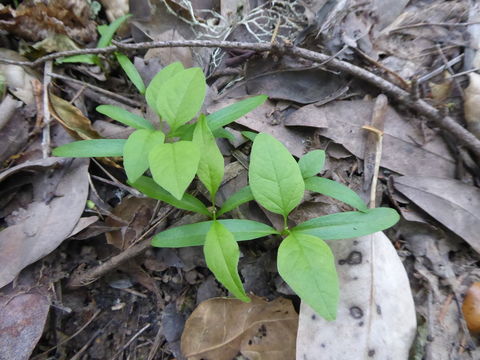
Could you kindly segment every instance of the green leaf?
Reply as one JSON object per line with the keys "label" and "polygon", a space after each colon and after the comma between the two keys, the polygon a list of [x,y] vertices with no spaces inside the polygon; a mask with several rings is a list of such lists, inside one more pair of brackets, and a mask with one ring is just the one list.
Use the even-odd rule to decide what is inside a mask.
{"label": "green leaf", "polygon": [[249,186],[245,186],[247,187],[242,188],[229,197],[222,205],[218,212],[217,211],[217,216],[220,216],[226,213],[247,202],[254,200],[254,197]]}
{"label": "green leaf", "polygon": [[250,131],[241,131],[241,134],[246,138],[253,142],[255,139],[255,138],[258,134],[258,133]]}
{"label": "green leaf", "polygon": [[[208,221],[185,225],[168,229],[155,235],[152,241],[152,245],[158,247],[163,247],[176,248],[194,246],[200,246],[204,244],[206,235],[210,229],[211,225],[214,221]],[[267,225],[254,221],[249,220],[227,219],[225,220],[217,220],[223,225],[234,235],[236,241],[244,241],[264,237],[273,234],[278,234],[278,231]]]}
{"label": "green leaf", "polygon": [[145,95],[147,103],[154,111],[158,113],[156,106],[157,99],[160,95],[159,90],[168,79],[184,70],[183,65],[179,62],[174,62],[165,67],[155,75],[149,84],[146,90]]}
{"label": "green leaf", "polygon": [[300,297],[305,302],[318,314],[327,320],[334,320],[336,316],[339,297],[339,286],[333,254],[327,244],[322,240],[313,236],[302,234],[292,234],[282,241],[278,250],[277,265],[279,274],[286,282]]}
{"label": "green leaf", "polygon": [[151,198],[159,200],[169,204],[179,209],[190,211],[205,215],[211,218],[211,214],[205,205],[200,200],[189,194],[185,193],[181,200],[179,200],[174,197],[168,192],[159,186],[152,178],[141,176],[138,180],[129,184],[144,194]]}
{"label": "green leaf", "polygon": [[117,19],[110,24],[107,28],[103,28],[100,32],[101,36],[98,43],[97,44],[97,48],[103,48],[109,46],[113,37],[115,33],[118,29],[128,18],[132,16],[131,14],[127,14]]}
{"label": "green leaf", "polygon": [[215,196],[224,176],[224,160],[215,140],[215,139],[208,126],[204,115],[201,115],[196,125],[193,136],[193,141],[197,146],[201,154],[197,172],[198,177],[208,190],[211,196],[212,202],[214,202]]}
{"label": "green leaf", "polygon": [[162,85],[159,90],[158,98],[156,100],[156,109],[160,116],[167,121],[173,131],[190,120],[199,112],[204,100],[206,92],[206,82],[204,74],[200,68],[190,68],[179,73],[166,80]]}
{"label": "green leaf", "polygon": [[249,172],[249,181],[251,189],[256,201],[268,210],[276,213],[281,214],[285,217],[300,203],[304,195],[305,185],[298,164],[283,144],[270,135],[265,133],[260,133],[256,137],[252,147]]}
{"label": "green leaf", "polygon": [[237,270],[240,253],[239,247],[232,233],[223,225],[217,221],[214,220],[206,236],[204,247],[204,254],[207,266],[215,276],[217,280],[221,283],[233,294],[239,299],[245,302],[250,302],[250,298],[246,294]]}
{"label": "green leaf", "polygon": [[341,201],[363,212],[369,211],[366,205],[356,192],[344,185],[335,181],[328,179],[315,176],[305,179],[305,186],[307,190],[316,192],[333,198]]}
{"label": "green leaf", "polygon": [[151,198],[159,200],[169,204],[177,208],[189,211],[191,211],[211,217],[211,214],[204,204],[198,199],[193,196],[188,194],[184,194],[183,198],[179,200],[174,197],[168,192],[155,183],[153,179],[145,176],[141,176],[136,182],[129,184],[140,191],[144,194]]}
{"label": "green leaf", "polygon": [[143,81],[135,66],[126,55],[123,54],[116,51],[115,55],[117,60],[124,71],[130,80],[142,95],[145,94],[146,89]]}
{"label": "green leaf", "polygon": [[181,141],[174,143],[167,143],[155,146],[150,152],[149,159],[150,170],[156,183],[168,191],[175,197],[180,200],[183,196],[185,191],[195,176],[200,159],[200,153],[197,145],[192,142],[186,141]]}
{"label": "green leaf", "polygon": [[395,210],[388,208],[376,208],[370,209],[365,213],[359,212],[345,212],[328,215],[315,218],[302,223],[291,229],[292,232],[306,234],[319,237],[325,240],[332,240],[352,238],[362,236],[384,230],[396,224],[400,218],[398,214]]}
{"label": "green leaf", "polygon": [[207,116],[207,121],[211,130],[214,131],[219,128],[229,124],[234,121],[238,119],[246,114],[264,103],[268,99],[268,95],[259,95],[257,96],[248,98],[241,101],[235,103],[217,111]]}
{"label": "green leaf", "polygon": [[79,55],[75,55],[56,59],[56,63],[60,64],[63,63],[85,63],[91,65],[95,65],[99,63],[99,60],[97,55],[89,54],[81,54]]}
{"label": "green leaf", "polygon": [[323,169],[325,161],[325,151],[321,150],[314,150],[309,152],[301,157],[298,163],[303,177],[305,179],[316,175]]}
{"label": "green leaf", "polygon": [[212,132],[215,138],[223,138],[227,139],[231,141],[234,141],[235,139],[234,135],[229,131],[223,128],[218,128]]}
{"label": "green leaf", "polygon": [[124,167],[128,178],[130,182],[134,182],[149,168],[148,156],[150,152],[155,146],[164,142],[165,136],[161,131],[157,131],[144,129],[140,129],[131,134],[126,141],[123,153],[124,159]]}
{"label": "green leaf", "polygon": [[53,149],[52,154],[59,157],[115,157],[123,155],[123,150],[126,140],[124,139],[94,139],[92,140],[83,140],[69,143]]}
{"label": "green leaf", "polygon": [[140,116],[132,113],[124,109],[117,106],[111,105],[101,105],[96,108],[96,111],[109,117],[119,122],[131,127],[138,129],[146,129],[155,130],[154,126],[147,120]]}
{"label": "green leaf", "polygon": [[168,137],[173,138],[177,137],[181,139],[182,140],[191,141],[192,139],[196,124],[194,123],[187,123],[170,132],[169,131]]}

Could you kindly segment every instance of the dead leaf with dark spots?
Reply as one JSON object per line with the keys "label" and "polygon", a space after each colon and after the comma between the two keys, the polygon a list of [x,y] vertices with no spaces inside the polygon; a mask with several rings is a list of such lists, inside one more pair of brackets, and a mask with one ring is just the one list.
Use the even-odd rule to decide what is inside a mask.
{"label": "dead leaf with dark spots", "polygon": [[394,184],[395,188],[430,215],[449,229],[461,237],[478,253],[480,253],[480,190],[476,187],[468,185],[457,180],[432,177],[424,177],[405,176],[395,178]]}
{"label": "dead leaf with dark spots", "polygon": [[[145,198],[128,197],[123,199],[121,203],[111,212],[117,218],[108,217],[105,222],[108,225],[112,227],[120,227],[120,230],[117,230],[106,233],[107,242],[112,245],[122,250],[130,246],[132,242],[138,239],[146,229],[152,217],[157,200]],[[118,220],[124,220],[122,222]]]}
{"label": "dead leaf with dark spots", "polygon": [[[11,218],[11,225],[0,231],[0,288],[12,281],[22,269],[45,256],[55,249],[70,235],[77,224],[84,210],[88,194],[88,167],[89,161],[85,159],[67,160],[59,158],[48,158],[43,160],[27,163],[10,169],[0,175],[0,182],[19,171],[35,171],[31,183],[33,191],[33,201],[25,208],[20,208],[15,211],[16,216]],[[50,169],[56,164],[61,164],[58,169]]]}
{"label": "dead leaf with dark spots", "polygon": [[182,354],[189,360],[211,359],[220,360],[230,360],[240,353],[248,359],[267,360],[295,360],[295,345],[298,322],[298,315],[295,311],[290,300],[278,298],[271,302],[266,301],[253,295],[251,303],[245,303],[237,299],[225,298],[215,298],[204,301],[198,306],[187,320],[181,341]]}
{"label": "dead leaf with dark spots", "polygon": [[0,301],[0,360],[25,360],[29,359],[31,354],[40,338],[43,332],[50,306],[49,300],[43,295],[32,293],[17,294],[12,293],[7,296],[1,296]]}
{"label": "dead leaf with dark spots", "polygon": [[302,302],[299,321],[297,344],[297,359],[339,359],[343,360],[376,359],[404,360],[408,358],[408,354],[416,333],[416,313],[407,273],[391,242],[382,231],[354,239],[330,241],[329,244],[335,256],[340,285],[340,297],[336,321],[327,321],[318,316],[308,305]]}
{"label": "dead leaf with dark spots", "polygon": [[27,41],[39,41],[44,39],[53,34],[65,34],[77,42],[85,44],[97,40],[96,23],[91,18],[90,3],[80,0],[50,0],[45,2],[23,2],[15,9],[9,6],[3,7],[0,11],[0,29],[7,31]]}
{"label": "dead leaf with dark spots", "polygon": [[[449,178],[454,176],[455,170],[455,164],[444,142],[438,136],[427,142],[419,135],[414,127],[391,108],[388,107],[385,117],[382,157],[380,166],[405,175],[415,175],[436,176]],[[357,157],[363,158],[367,133],[361,127],[369,123],[373,108],[373,101],[338,101],[321,107],[310,105],[304,106],[289,116],[286,122],[290,125],[305,123],[304,117],[314,117],[319,124],[317,134],[330,139],[340,144]]]}

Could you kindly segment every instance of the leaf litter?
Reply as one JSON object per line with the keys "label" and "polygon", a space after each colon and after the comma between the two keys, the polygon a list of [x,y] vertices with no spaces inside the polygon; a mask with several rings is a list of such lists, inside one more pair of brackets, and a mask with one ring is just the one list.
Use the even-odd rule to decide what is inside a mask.
{"label": "leaf litter", "polygon": [[[336,257],[342,280],[341,311],[335,323],[325,323],[301,305],[298,335],[290,330],[287,343],[274,336],[274,345],[259,332],[252,335],[261,349],[243,344],[236,348],[245,359],[280,358],[267,351],[280,344],[288,359],[295,359],[295,341],[298,355],[313,356],[320,350],[323,358],[347,357],[360,351],[380,357],[384,349],[397,349],[394,355],[404,359],[415,330],[409,287],[397,251],[407,271],[419,321],[417,342],[412,351],[415,358],[447,359],[449,353],[465,359],[478,357],[462,325],[457,303],[480,274],[475,265],[479,260],[475,231],[477,224],[478,176],[461,167],[465,158],[449,151],[453,147],[447,135],[428,128],[425,121],[392,103],[386,114],[382,163],[377,190],[377,199],[423,222],[402,221],[394,230],[386,232],[395,249],[382,232],[372,236],[376,250],[369,269],[368,241],[361,239],[329,241],[332,249],[340,254]],[[105,231],[118,248],[128,251],[130,241],[139,237],[150,220],[169,226],[181,218],[184,223],[193,220],[184,212],[173,213],[166,219],[155,218],[162,208],[140,198],[125,198],[130,193],[116,183],[125,181],[121,173],[110,163],[82,167],[82,178],[69,183],[72,190],[89,186],[97,205],[86,207],[87,195],[73,205],[76,209],[54,212],[65,229],[59,232],[49,230],[48,244],[56,238],[57,245],[38,250],[32,245],[19,251],[21,259],[31,258],[5,278],[9,283],[27,263],[43,258],[41,274],[61,294],[55,302],[62,308],[72,308],[71,316],[56,308],[56,329],[71,335],[100,308],[102,312],[92,325],[58,349],[57,355],[70,356],[81,349],[91,359],[112,358],[120,348],[128,356],[150,356],[150,345],[167,340],[155,350],[182,359],[178,336],[206,345],[183,329],[185,317],[203,308],[205,299],[228,294],[211,277],[198,249],[148,249],[144,255],[117,269],[118,276],[130,285],[112,289],[110,278],[102,279],[81,289],[66,292],[53,272],[55,265],[67,273],[97,266],[119,251],[106,242]],[[130,10],[136,15],[125,35],[132,34],[134,41],[215,38],[244,41],[255,39],[272,42],[276,22],[269,16],[276,15],[281,19],[276,40],[319,49],[333,56],[351,61],[405,87],[415,77],[426,76],[446,64],[435,45],[442,44],[441,52],[448,60],[463,54],[465,26],[431,25],[427,23],[465,23],[474,11],[464,0],[441,3],[416,1],[318,2],[283,8],[265,1],[258,9],[246,5],[237,13],[237,6],[228,1],[199,5],[183,1],[132,2]],[[269,133],[281,140],[298,159],[309,149],[326,149],[327,157],[323,175],[345,184],[362,195],[362,162],[367,136],[362,128],[370,119],[374,103],[363,95],[376,93],[359,82],[294,59],[284,59],[273,53],[267,55],[206,49],[167,49],[136,54],[135,63],[146,80],[167,64],[176,60],[205,69],[206,74],[227,74],[209,78],[208,114],[250,94],[266,92],[271,97],[264,105],[231,125],[234,131],[250,130]],[[45,173],[68,177],[55,162],[26,163],[23,171],[15,167],[35,152],[18,155],[26,144],[29,123],[38,107],[30,87],[30,69],[9,67],[20,76],[20,83],[8,82],[8,92],[35,110],[18,109],[3,132],[9,139],[3,161],[8,160],[14,172],[3,171],[1,243],[36,202],[37,187],[47,183]],[[274,238],[242,244],[239,269],[249,290],[273,300],[283,293],[293,294],[279,279],[273,259],[279,242]],[[60,79],[52,91],[52,112],[74,132],[76,137],[87,139],[106,137],[94,108],[100,103],[89,91],[68,92]],[[463,116],[457,109],[463,107],[454,78],[444,75],[449,71],[459,72],[458,64],[421,84],[420,95],[447,109],[460,120]],[[95,24],[108,22],[100,17],[88,17],[88,27],[77,30],[59,16],[60,26],[53,31],[49,16],[34,25],[42,30],[33,35],[28,27],[10,32],[31,42],[64,34],[83,47],[87,37],[96,38]],[[110,79],[99,86],[131,96],[133,89],[114,66],[96,69],[70,64],[57,67],[86,82],[97,81],[89,76]],[[249,152],[249,142],[237,141],[234,153],[227,141],[222,143],[226,162],[239,167],[219,191],[222,198],[246,185],[246,173],[241,166]],[[297,222],[351,208],[332,199],[307,195],[292,217]],[[48,309],[45,301],[39,300],[34,334],[25,341],[24,353],[30,352],[38,341]],[[465,112],[471,128],[475,125],[475,91],[466,91]],[[55,328],[48,324],[34,354],[55,344]],[[248,203],[238,213],[246,218],[277,219]],[[245,318],[247,310],[238,308],[234,320],[219,319],[218,325],[238,325],[238,319]],[[357,334],[363,343],[355,343],[355,337],[337,339],[339,331]],[[3,12],[17,24],[22,21],[11,7]],[[407,321],[398,322],[399,309],[404,307]],[[118,1],[114,7],[123,12],[129,2]],[[106,1],[108,21],[117,16]],[[53,207],[66,200],[55,196],[48,206]],[[318,339],[325,335],[330,340],[326,349]],[[154,324],[135,339],[131,338],[148,324]],[[383,311],[367,304],[373,297]],[[77,241],[63,241],[76,232]],[[360,322],[370,320],[371,332]],[[144,205],[121,207],[123,202]],[[56,261],[45,255],[60,245],[52,254]],[[373,296],[363,288],[379,290]],[[376,346],[381,341],[387,341],[389,346]],[[466,67],[476,67],[466,58]],[[209,316],[220,316],[219,312],[211,311]],[[126,346],[131,339],[137,346]],[[36,52],[25,53],[34,59]],[[20,10],[32,15],[34,10]],[[19,275],[29,273],[30,266]],[[188,10],[193,4],[194,16]],[[352,345],[356,352],[346,351]]]}

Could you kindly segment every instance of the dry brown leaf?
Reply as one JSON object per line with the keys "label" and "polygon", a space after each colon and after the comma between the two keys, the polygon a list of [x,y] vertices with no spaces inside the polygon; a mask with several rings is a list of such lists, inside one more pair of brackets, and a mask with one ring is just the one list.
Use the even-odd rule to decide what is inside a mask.
{"label": "dry brown leaf", "polygon": [[30,1],[23,1],[15,10],[9,6],[0,9],[0,29],[7,31],[23,39],[31,41],[39,41],[44,39],[53,34],[65,34],[77,42],[85,44],[96,40],[97,36],[95,22],[90,19],[91,12],[89,3],[82,0],[50,0],[46,2]]}
{"label": "dry brown leaf", "polygon": [[465,90],[464,112],[467,125],[468,129],[480,139],[480,74],[474,73],[469,73],[469,86]]}
{"label": "dry brown leaf", "polygon": [[124,219],[123,223],[112,217],[108,217],[105,222],[108,225],[112,227],[120,227],[121,229],[106,233],[107,242],[112,245],[122,250],[129,246],[132,242],[140,237],[151,220],[156,202],[154,199],[145,198],[127,197],[122,200],[122,202],[111,212],[119,219]]}
{"label": "dry brown leaf", "polygon": [[[41,160],[28,162],[8,170],[0,175],[0,182],[20,171],[33,172],[31,183],[33,195],[33,201],[25,208],[20,208],[12,213],[9,219],[10,226],[0,231],[0,284],[0,288],[12,281],[22,269],[45,256],[55,249],[70,235],[77,224],[84,210],[88,194],[88,159],[67,160],[59,158],[48,158]],[[56,165],[60,165],[58,169],[50,169]]]}
{"label": "dry brown leaf", "polygon": [[476,333],[480,332],[480,282],[474,282],[470,287],[467,292],[462,306],[462,310],[469,330]]}
{"label": "dry brown leaf", "polygon": [[479,235],[480,231],[480,190],[476,187],[468,185],[457,180],[432,177],[408,176],[404,176],[395,178],[394,185],[400,192],[447,228],[454,232],[461,237],[476,251],[480,254],[480,239]]}
{"label": "dry brown leaf", "polygon": [[[415,175],[429,175],[449,178],[454,176],[455,170],[455,164],[444,142],[437,136],[427,143],[414,127],[405,119],[399,115],[389,106],[386,113],[385,122],[381,166],[402,174]],[[339,101],[320,107],[313,105],[304,106],[295,112],[286,120],[286,124],[293,125],[304,123],[304,117],[315,117],[321,129],[317,130],[318,134],[344,146],[350,152],[359,158],[363,158],[366,138],[366,133],[361,127],[369,123],[374,103],[370,101]]]}
{"label": "dry brown leaf", "polygon": [[69,102],[50,93],[49,92],[50,109],[52,116],[63,125],[65,129],[69,132],[72,137],[79,140],[99,139],[102,137],[93,129],[89,119],[83,115],[81,111]]}
{"label": "dry brown leaf", "polygon": [[209,359],[214,360],[231,360],[239,353],[251,360],[295,360],[295,345],[298,322],[298,316],[289,300],[282,298],[278,298],[271,302],[267,302],[261,298],[252,295],[250,303],[245,303],[237,299],[221,298],[212,298],[201,303],[187,320],[181,341],[182,354],[189,360]]}
{"label": "dry brown leaf", "polygon": [[43,332],[50,305],[49,300],[44,296],[32,293],[28,294],[11,294],[0,298],[0,360],[28,360]]}

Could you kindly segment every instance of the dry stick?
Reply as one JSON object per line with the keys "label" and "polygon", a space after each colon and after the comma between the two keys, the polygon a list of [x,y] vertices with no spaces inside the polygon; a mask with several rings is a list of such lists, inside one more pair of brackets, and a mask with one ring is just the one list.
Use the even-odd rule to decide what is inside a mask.
{"label": "dry stick", "polygon": [[137,338],[146,330],[152,325],[148,323],[147,325],[146,325],[141,329],[124,345],[121,350],[119,350],[116,354],[115,353],[111,359],[112,360],[116,359],[119,355],[125,351],[136,338]]}
{"label": "dry stick", "polygon": [[51,79],[50,73],[52,70],[52,61],[47,61],[44,68],[43,89],[43,120],[44,124],[41,144],[42,150],[42,154],[44,159],[50,156],[50,123],[51,119],[49,107],[49,95],[48,90]]}
{"label": "dry stick", "polygon": [[103,263],[84,272],[72,276],[68,282],[67,287],[72,288],[80,287],[92,283],[107,273],[113,270],[123,263],[139,255],[151,247],[150,239],[141,240],[150,234],[170,213],[174,208],[170,206],[166,206],[158,221],[147,230],[138,240],[136,244],[126,249],[119,254],[114,256]]}
{"label": "dry stick", "polygon": [[0,63],[5,63],[26,66],[36,66],[46,61],[69,55],[86,54],[107,54],[121,49],[128,50],[173,47],[208,47],[215,48],[252,50],[260,52],[273,51],[298,57],[320,63],[327,61],[326,66],[333,69],[342,71],[372,84],[404,105],[433,121],[439,126],[456,137],[461,144],[466,146],[480,158],[480,140],[450,117],[445,117],[435,108],[423,100],[411,101],[409,93],[388,81],[366,70],[347,62],[332,58],[327,55],[295,46],[265,43],[251,43],[205,40],[185,40],[183,41],[164,41],[146,42],[134,44],[126,44],[113,41],[113,46],[100,49],[85,49],[81,50],[55,53],[42,57],[33,62],[22,62],[0,59]]}
{"label": "dry stick", "polygon": [[89,88],[95,91],[106,95],[118,101],[131,106],[136,107],[142,107],[142,103],[125,97],[104,89],[88,83],[66,76],[54,73],[50,71],[46,74],[53,78],[54,78],[80,85],[83,87]]}
{"label": "dry stick", "polygon": [[39,354],[32,358],[32,360],[35,360],[45,356],[47,354],[54,350],[61,345],[62,345],[68,342],[75,337],[87,327],[101,312],[101,310],[97,310],[87,322],[79,328],[76,332],[65,339],[61,341],[56,345],[52,347],[40,354]]}

